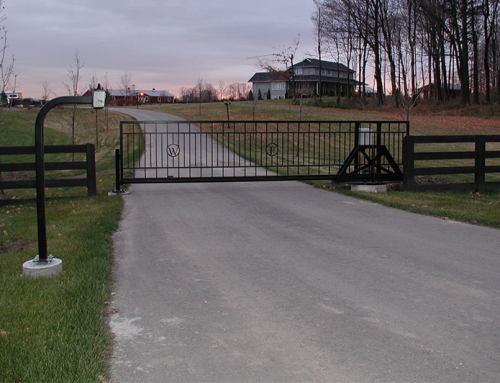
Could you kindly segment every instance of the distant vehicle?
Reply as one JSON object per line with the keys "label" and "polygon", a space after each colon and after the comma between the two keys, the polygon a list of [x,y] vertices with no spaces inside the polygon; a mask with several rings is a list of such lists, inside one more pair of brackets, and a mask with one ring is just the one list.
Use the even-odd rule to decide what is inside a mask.
{"label": "distant vehicle", "polygon": [[22,92],[5,92],[8,101],[9,100],[19,99],[23,98],[23,96]]}
{"label": "distant vehicle", "polygon": [[10,106],[20,108],[26,107],[28,108],[39,107],[43,105],[42,101],[33,99],[34,98],[13,98],[9,100]]}

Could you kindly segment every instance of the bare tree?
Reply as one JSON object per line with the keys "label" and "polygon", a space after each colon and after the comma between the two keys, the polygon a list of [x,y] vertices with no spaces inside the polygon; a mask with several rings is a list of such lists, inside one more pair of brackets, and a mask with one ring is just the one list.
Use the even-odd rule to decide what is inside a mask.
{"label": "bare tree", "polygon": [[47,102],[47,101],[52,93],[53,93],[49,86],[49,83],[45,81],[42,83],[43,91],[42,99],[44,103]]}
{"label": "bare tree", "polygon": [[[99,109],[95,108],[97,109],[92,109],[95,114],[95,145],[97,148],[98,144],[98,117]],[[98,79],[96,74],[94,73],[92,76],[89,84],[88,87],[91,92],[98,87]]]}
{"label": "bare tree", "polygon": [[492,83],[490,67],[490,50],[494,50],[491,45],[495,31],[498,26],[496,22],[498,16],[499,6],[499,1],[489,0],[483,0],[482,8],[484,43],[484,56],[483,61],[485,77],[485,83],[486,101],[491,102],[491,89]]}
{"label": "bare tree", "polygon": [[9,63],[6,57],[8,45],[7,42],[7,37],[8,33],[6,26],[2,23],[6,20],[6,16],[4,13],[4,5],[3,7],[4,0],[0,0],[0,63],[1,99],[1,103],[4,104],[8,101],[6,97],[6,91],[10,85],[11,77],[13,76],[15,59],[13,56]]}
{"label": "bare tree", "polygon": [[[496,86],[500,92],[500,37],[499,0],[313,0],[318,9],[312,20],[323,29],[317,36],[325,39],[326,47],[335,40],[341,49],[351,47],[357,52],[359,71],[359,81],[364,84],[366,80],[367,57],[372,62],[367,64],[373,68],[379,104],[384,102],[385,74],[383,69],[386,64],[394,102],[401,101],[401,94],[413,98],[425,86],[425,97],[436,97],[440,102],[455,96],[458,90],[454,85],[460,83],[460,96],[463,105],[480,101],[479,94],[484,93],[487,102],[491,102],[491,88]],[[340,39],[344,32],[353,43]],[[424,84],[424,79],[430,83]]]}
{"label": "bare tree", "polygon": [[415,92],[417,93],[411,94],[408,90],[408,88],[405,88],[405,94],[398,89],[397,93],[393,96],[398,98],[398,104],[401,108],[403,118],[404,118],[408,121],[410,120],[411,112],[420,104],[421,100],[421,91]]}
{"label": "bare tree", "polygon": [[121,88],[125,93],[127,99],[131,94],[130,93],[130,88],[132,80],[132,76],[131,73],[127,72],[120,77],[120,86]]}
{"label": "bare tree", "polygon": [[211,83],[205,83],[204,87],[202,91],[202,101],[205,102],[213,102],[217,101],[217,95],[218,91],[215,88]]}
{"label": "bare tree", "polygon": [[106,91],[106,101],[104,110],[105,114],[106,128],[107,131],[109,128],[109,101],[109,92],[110,86],[109,84],[108,73],[106,72],[102,86],[103,86],[105,91]]}
{"label": "bare tree", "polygon": [[238,95],[238,87],[236,83],[231,83],[233,84],[228,85],[227,90],[228,95],[230,100],[236,100]]}
{"label": "bare tree", "polygon": [[294,65],[294,60],[300,41],[300,34],[294,40],[292,45],[287,47],[285,46],[279,47],[276,52],[271,55],[267,55],[258,57],[257,64],[258,67],[267,71],[267,72],[279,75],[280,79],[289,83],[291,87],[293,101],[296,96],[295,92],[296,84],[295,86]]}
{"label": "bare tree", "polygon": [[256,108],[257,108],[259,102],[258,97],[256,97],[252,92],[252,98],[248,100],[248,104],[250,107],[252,114],[252,120],[255,121]]}
{"label": "bare tree", "polygon": [[95,72],[92,76],[88,85],[89,90],[91,90],[96,89],[99,81],[97,76]]}
{"label": "bare tree", "polygon": [[79,82],[81,79],[81,70],[84,65],[79,55],[79,51],[76,50],[73,57],[74,67],[71,63],[67,70],[67,75],[70,81],[70,84],[63,83],[67,90],[70,96],[78,96],[78,92]]}
{"label": "bare tree", "polygon": [[323,9],[321,2],[317,0],[313,0],[316,7],[316,12],[311,18],[314,24],[317,42],[317,51],[319,63],[318,91],[318,95],[319,101],[321,104],[323,91],[322,86],[322,50],[323,36],[325,29],[323,25],[323,20],[324,18],[322,13]]}
{"label": "bare tree", "polygon": [[[11,61],[7,66],[6,59],[6,54],[8,46],[7,43],[7,30],[3,22],[5,21],[6,17],[3,11],[4,11],[3,0],[0,0],[0,38],[2,41],[0,44],[0,74],[2,83],[0,104],[4,104],[7,100],[6,94],[5,92],[10,82],[11,77],[13,74],[15,60],[13,56]],[[7,113],[3,113],[0,119],[0,133],[4,128],[3,123]],[[4,194],[4,190],[0,190],[0,194]],[[2,176],[0,172],[0,180]],[[9,104],[8,104],[10,109],[10,102]]]}
{"label": "bare tree", "polygon": [[198,93],[199,110],[199,114],[201,117],[201,106],[203,89],[204,87],[203,80],[202,78],[198,78],[195,88],[196,89]]}
{"label": "bare tree", "polygon": [[226,88],[226,86],[224,82],[223,81],[219,81],[219,97],[221,100],[225,98]]}
{"label": "bare tree", "polygon": [[[79,82],[81,79],[81,70],[84,65],[81,60],[79,54],[78,50],[76,50],[73,57],[74,63],[74,67],[71,63],[67,70],[67,75],[70,81],[70,85],[63,83],[67,90],[70,96],[78,96],[78,92]],[[75,137],[76,115],[76,105],[74,105],[72,111],[72,145],[75,145]],[[73,155],[73,161],[74,159],[74,153]]]}

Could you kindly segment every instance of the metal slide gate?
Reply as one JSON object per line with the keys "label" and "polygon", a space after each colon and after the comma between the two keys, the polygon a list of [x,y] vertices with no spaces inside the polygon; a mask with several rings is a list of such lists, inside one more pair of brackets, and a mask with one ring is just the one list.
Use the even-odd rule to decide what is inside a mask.
{"label": "metal slide gate", "polygon": [[117,190],[123,184],[142,183],[248,181],[283,180],[330,180],[334,182],[379,182],[402,181],[403,176],[401,172],[403,139],[409,132],[409,123],[405,121],[212,121],[122,121],[120,127],[120,148],[116,153]]}

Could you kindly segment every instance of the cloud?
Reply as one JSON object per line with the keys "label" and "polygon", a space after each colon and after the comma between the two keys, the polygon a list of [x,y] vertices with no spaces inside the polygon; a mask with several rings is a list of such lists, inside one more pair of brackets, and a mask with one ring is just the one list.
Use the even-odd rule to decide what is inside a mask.
{"label": "cloud", "polygon": [[30,97],[39,97],[42,92],[42,84],[45,80],[58,95],[64,94],[63,82],[68,82],[67,69],[73,62],[74,54],[77,49],[83,64],[81,84],[87,84],[93,74],[102,79],[107,74],[112,87],[118,87],[121,74],[131,72],[133,82],[139,88],[169,89],[174,94],[183,86],[194,86],[198,78],[217,84],[220,80],[226,83],[246,82],[256,70],[254,57],[274,53],[278,47],[291,45],[300,33],[299,57],[303,58],[306,52],[314,52],[313,25],[310,18],[314,11],[313,1],[292,2],[288,0],[220,0],[213,2],[194,0],[173,1],[169,0],[105,0],[70,1],[66,0],[5,0],[5,11],[9,42],[8,55],[14,55],[16,59],[17,87]]}

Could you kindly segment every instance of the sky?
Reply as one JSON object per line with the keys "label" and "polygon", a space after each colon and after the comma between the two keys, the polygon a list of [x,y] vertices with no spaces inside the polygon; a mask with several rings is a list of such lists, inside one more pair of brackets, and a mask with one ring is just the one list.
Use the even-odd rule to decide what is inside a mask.
{"label": "sky", "polygon": [[315,10],[313,0],[60,0],[3,0],[8,46],[4,65],[14,56],[15,62],[11,91],[15,81],[16,90],[22,91],[24,97],[42,98],[44,81],[52,92],[51,97],[68,95],[66,84],[72,84],[67,74],[70,67],[76,68],[75,55],[77,51],[82,64],[80,84],[78,88],[81,93],[88,89],[92,76],[96,76],[99,82],[104,83],[106,78],[111,89],[121,88],[121,77],[127,74],[131,75],[131,83],[138,89],[166,90],[177,96],[181,87],[194,87],[199,79],[219,89],[219,83],[247,83],[254,73],[263,70],[257,66],[257,58],[279,52],[284,48],[295,45],[294,41],[300,39],[294,62],[315,55],[314,27],[311,18]]}

